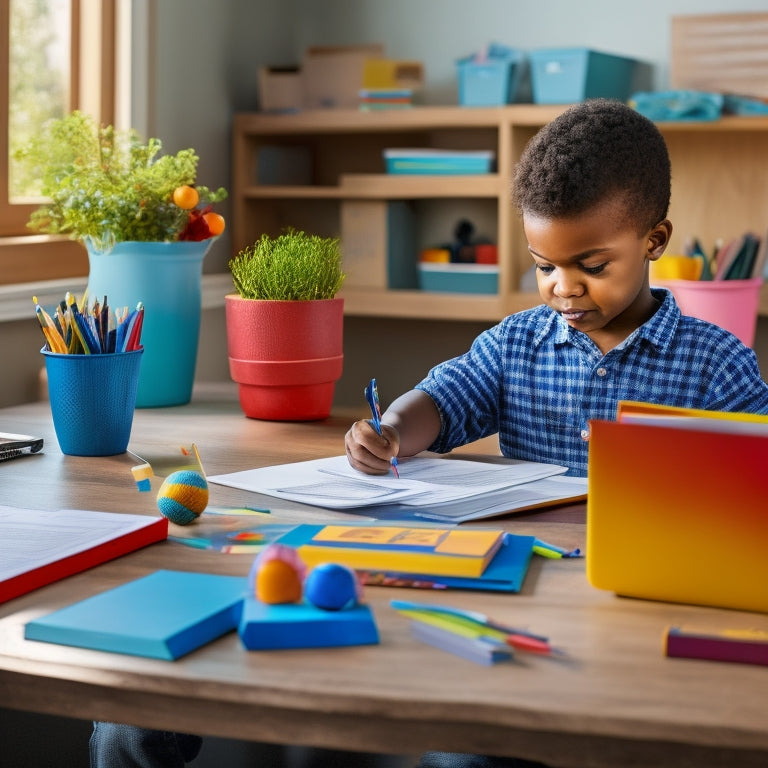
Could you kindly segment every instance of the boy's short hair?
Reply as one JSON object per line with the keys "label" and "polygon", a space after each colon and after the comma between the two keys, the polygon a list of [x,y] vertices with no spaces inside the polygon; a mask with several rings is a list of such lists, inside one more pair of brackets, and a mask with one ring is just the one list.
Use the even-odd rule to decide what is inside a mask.
{"label": "boy's short hair", "polygon": [[669,155],[663,136],[653,122],[622,102],[603,99],[592,99],[572,107],[542,128],[527,145],[514,172],[513,200],[522,214],[528,213],[550,219],[574,217],[613,196],[623,200],[626,219],[642,234],[667,217],[670,197],[671,175]]}

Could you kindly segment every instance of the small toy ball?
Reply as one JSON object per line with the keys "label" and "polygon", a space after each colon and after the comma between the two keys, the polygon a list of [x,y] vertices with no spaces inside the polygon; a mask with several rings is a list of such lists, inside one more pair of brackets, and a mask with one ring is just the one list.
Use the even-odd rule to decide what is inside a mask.
{"label": "small toy ball", "polygon": [[306,567],[294,548],[275,543],[267,546],[255,559],[249,575],[249,582],[252,592],[259,601],[268,604],[276,604],[295,603],[301,600]]}
{"label": "small toy ball", "polygon": [[208,503],[209,496],[208,483],[201,473],[191,470],[181,470],[171,473],[166,477],[157,494],[157,505],[161,513],[172,522],[181,525],[186,525],[194,521],[205,509]]}
{"label": "small toy ball", "polygon": [[305,580],[304,593],[306,600],[322,610],[339,610],[350,604],[355,604],[362,595],[360,584],[354,571],[346,566],[334,563],[324,563],[314,567]]}

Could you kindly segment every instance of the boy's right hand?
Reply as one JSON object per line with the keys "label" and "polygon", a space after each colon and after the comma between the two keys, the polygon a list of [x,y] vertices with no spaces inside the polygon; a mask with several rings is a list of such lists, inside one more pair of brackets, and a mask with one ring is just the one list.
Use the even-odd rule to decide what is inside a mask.
{"label": "boy's right hand", "polygon": [[391,459],[398,454],[400,443],[399,433],[393,426],[382,424],[382,436],[377,433],[370,420],[359,420],[352,425],[345,436],[345,446],[347,457],[351,466],[355,469],[368,474],[385,475],[392,471]]}

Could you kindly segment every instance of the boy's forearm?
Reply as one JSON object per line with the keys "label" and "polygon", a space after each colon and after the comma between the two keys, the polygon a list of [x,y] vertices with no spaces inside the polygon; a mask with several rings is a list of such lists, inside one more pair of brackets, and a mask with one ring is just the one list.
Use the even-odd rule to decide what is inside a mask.
{"label": "boy's forearm", "polygon": [[397,430],[400,439],[399,456],[412,456],[429,447],[439,435],[441,424],[439,413],[435,404],[431,397],[421,390],[412,390],[397,398],[387,409],[382,416],[382,423],[389,425]]}

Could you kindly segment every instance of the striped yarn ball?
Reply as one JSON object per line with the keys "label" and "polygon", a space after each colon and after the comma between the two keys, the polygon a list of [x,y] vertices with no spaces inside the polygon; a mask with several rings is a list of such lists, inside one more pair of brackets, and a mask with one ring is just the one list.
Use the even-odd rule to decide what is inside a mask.
{"label": "striped yarn ball", "polygon": [[208,503],[209,495],[207,480],[198,472],[190,470],[181,470],[169,474],[160,487],[157,497],[157,505],[160,512],[172,522],[181,525],[186,525],[194,521],[205,509]]}

